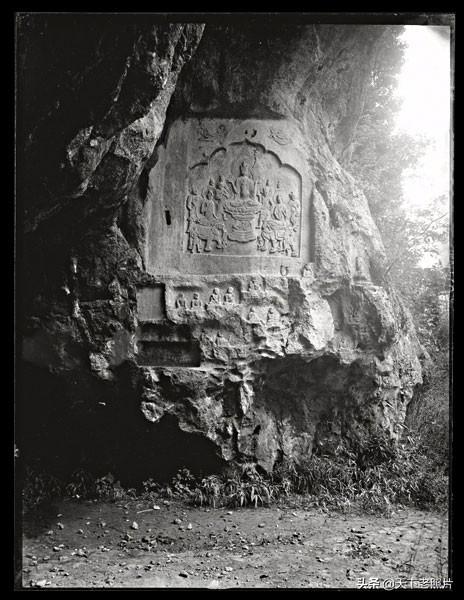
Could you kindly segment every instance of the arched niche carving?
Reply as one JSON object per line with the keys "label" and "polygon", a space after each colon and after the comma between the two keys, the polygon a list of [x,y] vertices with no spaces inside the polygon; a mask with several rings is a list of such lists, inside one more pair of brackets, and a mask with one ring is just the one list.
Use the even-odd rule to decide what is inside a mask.
{"label": "arched niche carving", "polygon": [[[165,147],[159,149],[158,162],[150,174],[150,200],[147,204],[149,231],[145,256],[147,269],[154,274],[192,274],[249,273],[278,274],[282,264],[288,265],[290,273],[299,272],[305,263],[311,262],[309,217],[312,181],[302,150],[304,144],[295,125],[285,121],[192,118],[174,122],[170,128]],[[162,215],[170,214],[169,224]]]}

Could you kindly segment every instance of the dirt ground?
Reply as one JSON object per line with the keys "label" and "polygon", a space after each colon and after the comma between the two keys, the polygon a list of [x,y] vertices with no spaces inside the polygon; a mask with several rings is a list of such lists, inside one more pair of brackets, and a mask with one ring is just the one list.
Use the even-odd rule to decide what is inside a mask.
{"label": "dirt ground", "polygon": [[446,515],[409,509],[397,510],[390,516],[327,514],[313,508],[305,509],[300,499],[279,507],[234,510],[192,507],[183,502],[159,500],[156,504],[132,500],[109,504],[90,502],[64,501],[39,514],[31,515],[24,522],[22,579],[24,588],[112,588],[131,587],[166,588],[357,588],[440,587],[448,576],[448,525]]}

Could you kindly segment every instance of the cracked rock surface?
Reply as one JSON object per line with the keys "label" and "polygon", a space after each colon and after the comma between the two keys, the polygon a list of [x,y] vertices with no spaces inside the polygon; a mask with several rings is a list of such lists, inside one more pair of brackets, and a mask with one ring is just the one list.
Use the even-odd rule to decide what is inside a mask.
{"label": "cracked rock surface", "polygon": [[[378,426],[397,439],[415,386],[421,382],[420,350],[411,319],[385,276],[384,249],[366,200],[348,166],[373,55],[382,29],[375,26],[284,25],[251,22],[237,26],[170,23],[150,17],[106,15],[29,15],[20,18],[18,193],[25,216],[21,248],[22,392],[18,418],[23,419],[24,453],[33,457],[37,447],[51,461],[56,455],[103,471],[125,467],[127,479],[167,473],[183,464],[214,470],[229,461],[252,461],[268,472],[282,459],[302,460],[318,447],[330,450],[341,437],[365,436]],[[299,236],[298,252],[281,232],[275,202],[263,217],[263,194],[246,197],[246,181],[253,180],[256,192],[268,174],[277,190],[276,173],[296,189],[301,219],[291,235]],[[232,180],[224,203],[230,220],[219,218],[217,193],[211,210],[205,200],[196,216],[185,200],[191,179],[208,186],[208,172],[218,189],[222,172]],[[191,137],[176,137],[181,122],[203,127],[194,145]],[[262,215],[257,225],[235,228],[243,214]],[[250,203],[244,214],[230,190]],[[187,163],[197,150],[202,160]]]}

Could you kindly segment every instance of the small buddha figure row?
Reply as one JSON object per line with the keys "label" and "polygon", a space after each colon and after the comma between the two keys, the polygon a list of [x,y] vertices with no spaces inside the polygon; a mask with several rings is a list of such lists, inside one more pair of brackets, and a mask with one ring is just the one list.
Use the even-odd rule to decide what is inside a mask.
{"label": "small buddha figure row", "polygon": [[185,295],[181,292],[177,297],[175,304],[176,309],[185,309],[189,308],[192,310],[199,309],[209,305],[231,305],[235,303],[234,288],[229,287],[223,296],[218,288],[214,288],[209,298],[208,303],[204,304],[200,296],[199,292],[194,292],[189,307]]}
{"label": "small buddha figure row", "polygon": [[[208,302],[204,303],[200,296],[199,292],[194,292],[192,298],[189,303],[183,292],[178,293],[175,303],[175,308],[179,310],[191,310],[200,309],[212,305],[231,305],[236,303],[235,296],[235,292],[233,287],[228,287],[224,295],[219,288],[214,288],[210,294]],[[253,295],[260,294],[264,291],[262,281],[257,277],[252,277],[247,287],[247,291]],[[310,280],[314,279],[314,274],[312,264],[308,263],[303,266],[302,273],[303,278]],[[289,267],[285,265],[281,265],[280,272],[281,276],[288,277],[289,273]]]}
{"label": "small buddha figure row", "polygon": [[[259,292],[263,291],[262,285],[258,278],[252,278],[248,285],[248,292]],[[314,278],[314,273],[312,263],[308,263],[303,266],[301,273],[302,278]],[[283,277],[289,277],[290,271],[289,266],[285,265],[280,265],[280,275]]]}
{"label": "small buddha figure row", "polygon": [[[250,281],[247,288],[248,292],[253,293],[263,292],[263,287],[261,282],[257,277],[253,277]],[[280,269],[280,273],[282,277],[288,277],[289,273],[289,267],[285,265],[281,265]]]}
{"label": "small buddha figure row", "polygon": [[[267,327],[273,328],[276,327],[280,327],[281,323],[281,315],[279,311],[275,308],[271,306],[267,312],[266,319],[265,323]],[[260,324],[263,322],[259,316],[255,308],[252,306],[250,309],[248,316],[248,320],[253,324]]]}
{"label": "small buddha figure row", "polygon": [[[182,292],[178,294],[175,304],[176,309],[181,310],[195,310],[202,309],[211,305],[230,305],[235,303],[234,294],[234,289],[230,286],[222,297],[219,288],[214,288],[209,298],[209,302],[204,305],[203,301],[201,300],[199,292],[194,292],[189,305],[185,296]],[[271,306],[268,310],[266,315],[265,322],[268,327],[279,327],[281,323],[281,317],[280,313],[276,308]],[[251,323],[256,324],[263,322],[253,306],[249,309],[248,319]]]}

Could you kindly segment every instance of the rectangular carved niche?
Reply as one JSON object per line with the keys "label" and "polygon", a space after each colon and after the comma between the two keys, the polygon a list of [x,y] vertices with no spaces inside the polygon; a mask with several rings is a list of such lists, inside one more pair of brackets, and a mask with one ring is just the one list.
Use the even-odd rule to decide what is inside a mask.
{"label": "rectangular carved niche", "polygon": [[166,317],[164,294],[164,285],[160,284],[155,286],[140,288],[137,291],[137,312],[138,320],[142,322],[163,321]]}
{"label": "rectangular carved niche", "polygon": [[278,273],[282,263],[297,270],[310,260],[310,229],[309,224],[311,185],[298,141],[298,131],[287,121],[212,119],[189,119],[175,122],[171,127],[166,147],[160,154],[159,161],[150,174],[150,200],[147,204],[150,224],[146,255],[147,268],[153,273],[170,275],[182,273],[201,274],[266,272]]}
{"label": "rectangular carved niche", "polygon": [[152,366],[181,367],[199,367],[202,360],[198,343],[193,341],[185,342],[171,342],[167,341],[161,342],[155,342],[144,340],[139,340],[138,345],[138,361],[139,365]]}
{"label": "rectangular carved niche", "polygon": [[140,323],[137,333],[137,361],[139,365],[150,366],[187,367],[198,367],[201,363],[201,354],[198,342],[191,339],[189,328],[185,326],[166,323],[158,324],[152,322]]}

